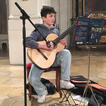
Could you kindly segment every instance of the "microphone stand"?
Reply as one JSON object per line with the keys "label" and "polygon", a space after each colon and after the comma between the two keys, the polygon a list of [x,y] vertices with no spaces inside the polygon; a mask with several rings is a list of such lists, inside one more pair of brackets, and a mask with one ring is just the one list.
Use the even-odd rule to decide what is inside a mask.
{"label": "microphone stand", "polygon": [[[25,25],[26,27],[25,22],[27,18],[29,21],[36,30],[38,31],[45,41],[48,47],[50,47],[50,41],[47,41],[44,37],[43,35],[33,23],[30,19],[30,16],[21,8],[17,2],[15,2],[15,4],[18,8],[22,14],[23,15],[19,18],[22,19],[23,27],[23,31],[22,29],[23,33],[22,31],[23,35],[23,48],[24,62],[24,106],[27,106],[27,98],[26,94],[27,96],[26,91],[26,43],[25,45],[26,41],[25,39],[26,37],[26,29]],[[47,57],[42,53],[43,52],[39,50],[41,49],[37,49],[40,54],[41,52],[41,56],[42,54],[44,58],[47,59]]]}
{"label": "microphone stand", "polygon": [[29,17],[21,8],[16,2],[15,5],[19,8],[20,12],[21,10],[22,16],[19,18],[22,19],[23,26],[22,30],[23,38],[23,48],[24,62],[24,106],[27,106],[27,97],[26,94],[27,96],[26,91],[26,50],[25,46],[26,47],[25,43],[26,31],[26,27],[25,26],[26,22],[25,24],[26,19],[29,19]]}

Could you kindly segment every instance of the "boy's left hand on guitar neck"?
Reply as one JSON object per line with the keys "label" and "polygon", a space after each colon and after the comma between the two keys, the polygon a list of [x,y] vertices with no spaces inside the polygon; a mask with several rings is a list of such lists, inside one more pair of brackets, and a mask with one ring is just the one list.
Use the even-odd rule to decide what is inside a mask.
{"label": "boy's left hand on guitar neck", "polygon": [[66,39],[61,39],[60,42],[62,44],[65,46],[67,46],[67,42]]}

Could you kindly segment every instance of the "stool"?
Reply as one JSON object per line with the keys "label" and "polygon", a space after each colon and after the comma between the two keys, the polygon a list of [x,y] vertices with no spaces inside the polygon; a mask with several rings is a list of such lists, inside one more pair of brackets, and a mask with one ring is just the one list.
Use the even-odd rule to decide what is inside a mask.
{"label": "stool", "polygon": [[62,87],[61,92],[62,94],[63,92],[63,97],[61,101],[60,102],[60,103],[65,102],[69,102],[67,103],[71,106],[71,104],[69,100],[69,98],[70,96],[75,105],[72,106],[78,106],[78,104],[76,104],[76,103],[72,96],[71,92],[73,89],[74,88],[68,89],[63,89]]}
{"label": "stool", "polygon": [[[56,79],[55,80],[56,84],[57,92],[59,92],[60,97],[62,97],[62,94],[60,90],[60,86],[61,72],[61,67],[59,66],[57,67],[51,67],[45,70],[44,72],[56,71]],[[28,92],[29,100],[31,100],[32,91],[32,87],[30,83],[28,82],[27,86],[28,85],[27,89],[28,87]],[[32,63],[28,63],[26,66],[27,70],[27,78],[28,78],[31,67]]]}

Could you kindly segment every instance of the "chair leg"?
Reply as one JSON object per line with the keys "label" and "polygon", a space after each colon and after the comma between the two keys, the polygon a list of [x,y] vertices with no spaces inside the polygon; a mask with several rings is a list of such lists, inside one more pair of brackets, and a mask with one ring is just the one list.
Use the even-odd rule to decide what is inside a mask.
{"label": "chair leg", "polygon": [[28,83],[28,88],[29,94],[28,92],[29,100],[31,100],[32,90],[32,85],[31,87],[30,83]]}
{"label": "chair leg", "polygon": [[[30,83],[28,83],[28,94],[29,100],[31,100],[32,90],[32,85],[31,87]],[[30,68],[27,68],[27,78],[28,78],[30,70]]]}
{"label": "chair leg", "polygon": [[60,97],[62,97],[62,93],[60,89],[60,83],[61,75],[60,70],[56,70],[56,84],[57,90],[59,93]]}

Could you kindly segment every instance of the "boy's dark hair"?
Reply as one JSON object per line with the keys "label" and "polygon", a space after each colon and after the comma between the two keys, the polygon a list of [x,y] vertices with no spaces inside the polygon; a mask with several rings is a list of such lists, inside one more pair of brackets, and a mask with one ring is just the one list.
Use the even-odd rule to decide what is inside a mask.
{"label": "boy's dark hair", "polygon": [[52,13],[56,14],[56,12],[53,7],[47,6],[43,6],[43,8],[41,10],[41,17],[46,17],[48,13],[49,14]]}

